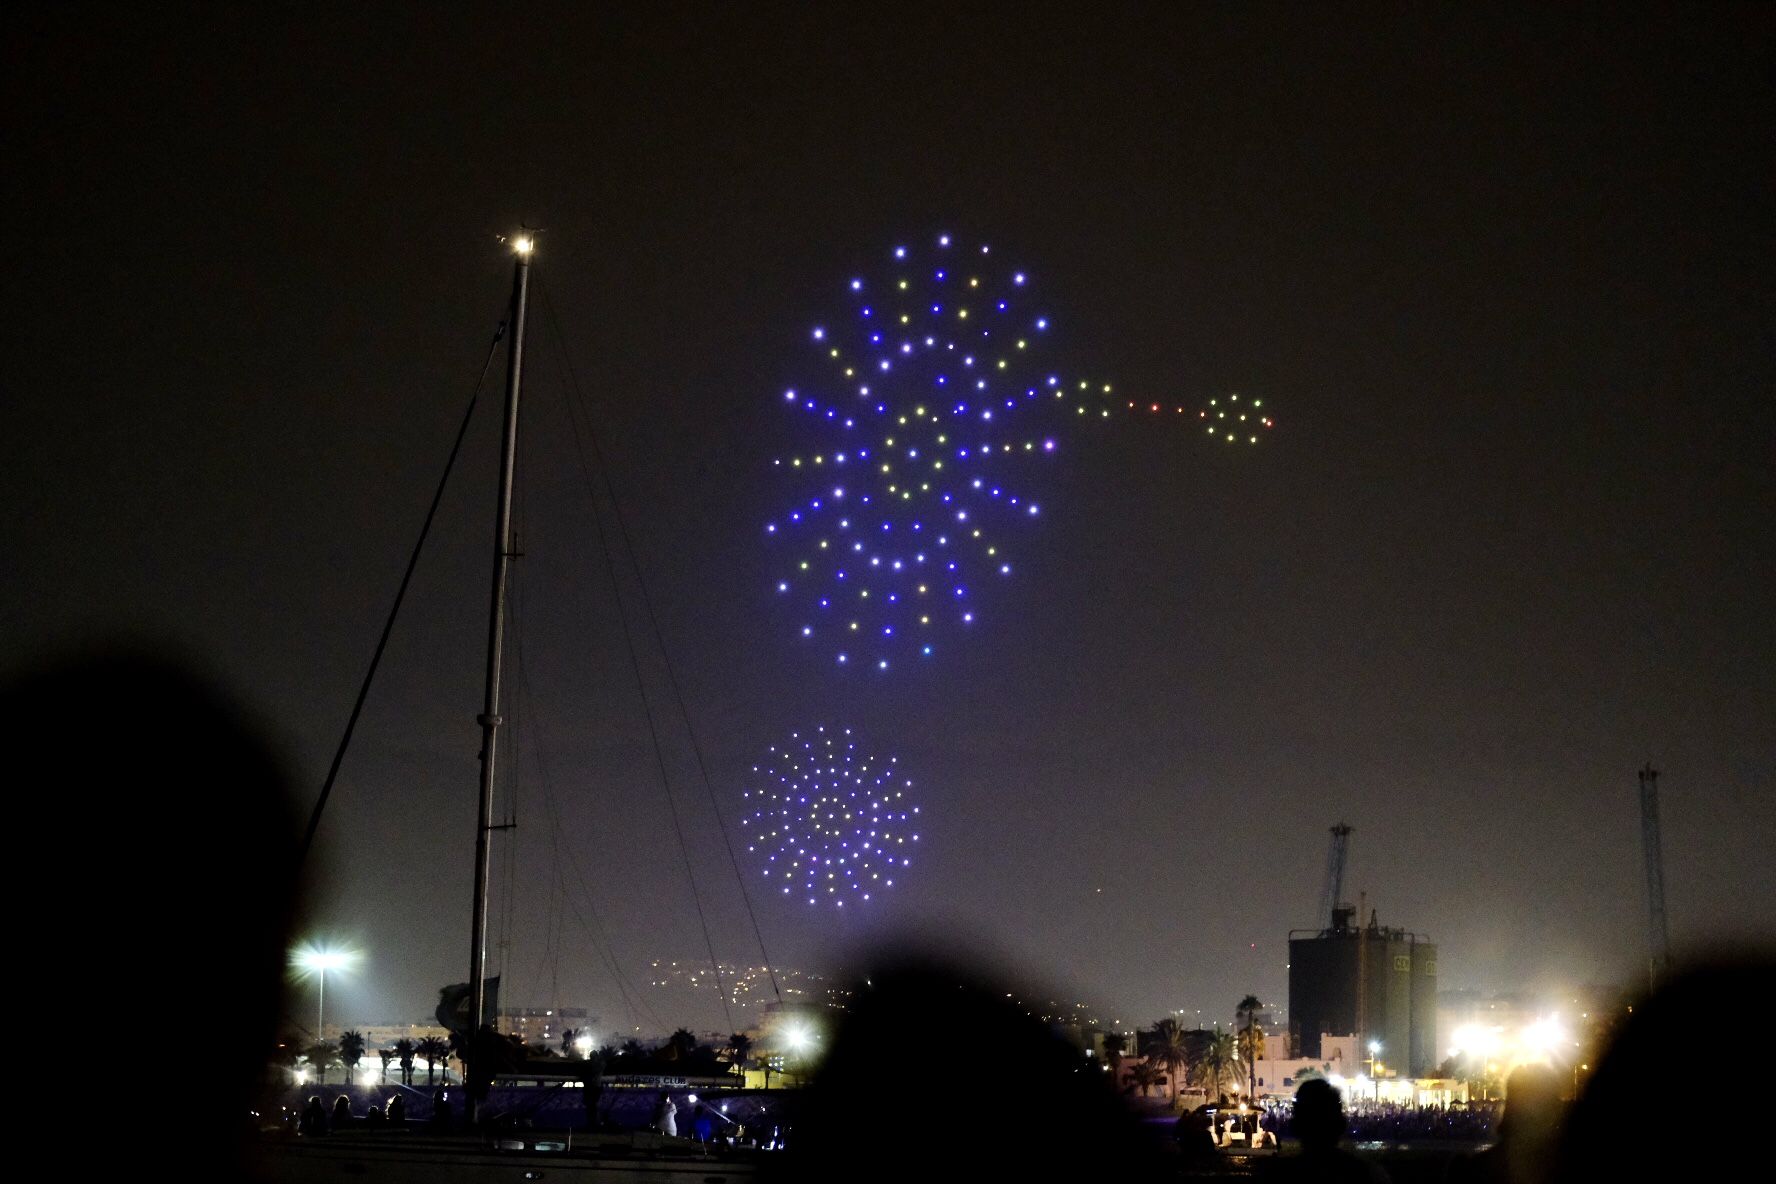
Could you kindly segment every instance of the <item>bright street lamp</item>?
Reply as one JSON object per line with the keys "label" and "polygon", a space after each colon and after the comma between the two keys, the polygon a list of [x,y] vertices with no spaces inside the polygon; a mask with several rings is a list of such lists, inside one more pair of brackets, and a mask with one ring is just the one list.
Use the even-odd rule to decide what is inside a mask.
{"label": "bright street lamp", "polygon": [[318,1042],[324,1040],[324,994],[325,976],[328,970],[343,970],[349,968],[359,957],[354,951],[333,950],[312,946],[306,946],[293,951],[290,956],[290,964],[304,976],[313,975],[317,978],[317,1024],[315,1037]]}

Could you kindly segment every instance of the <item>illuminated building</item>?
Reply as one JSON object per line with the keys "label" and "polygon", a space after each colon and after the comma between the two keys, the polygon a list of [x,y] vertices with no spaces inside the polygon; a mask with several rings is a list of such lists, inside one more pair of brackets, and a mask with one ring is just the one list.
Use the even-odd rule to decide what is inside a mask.
{"label": "illuminated building", "polygon": [[557,1046],[566,1030],[587,1030],[597,1024],[598,1016],[583,1008],[514,1008],[502,1008],[499,1014],[499,1027],[503,1032],[520,1037],[527,1044]]}

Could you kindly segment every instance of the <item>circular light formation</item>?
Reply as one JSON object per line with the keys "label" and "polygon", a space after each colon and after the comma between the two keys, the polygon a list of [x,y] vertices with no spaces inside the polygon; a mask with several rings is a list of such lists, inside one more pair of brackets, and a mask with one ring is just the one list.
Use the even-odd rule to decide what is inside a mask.
{"label": "circular light formation", "polygon": [[782,894],[814,906],[870,903],[909,868],[918,839],[919,807],[911,803],[912,780],[899,771],[897,758],[878,759],[859,750],[851,729],[820,726],[809,732],[793,732],[786,744],[771,747],[763,763],[754,767],[741,795],[749,811],[744,823],[749,853],[762,857],[762,874],[781,888]]}
{"label": "circular light formation", "polygon": [[1061,380],[1037,361],[1051,320],[1034,302],[1032,276],[1001,264],[986,247],[969,248],[942,234],[926,248],[896,247],[882,275],[850,277],[840,286],[848,311],[804,328],[800,339],[816,353],[808,380],[783,392],[782,400],[805,428],[806,446],[773,462],[796,486],[794,501],[763,530],[777,557],[771,585],[791,610],[793,635],[834,665],[882,671],[935,656],[953,636],[976,625],[993,582],[1012,577],[1019,567],[1011,550],[1042,510],[1027,484],[1060,450],[1062,436],[1079,414],[1108,415],[1096,387]]}

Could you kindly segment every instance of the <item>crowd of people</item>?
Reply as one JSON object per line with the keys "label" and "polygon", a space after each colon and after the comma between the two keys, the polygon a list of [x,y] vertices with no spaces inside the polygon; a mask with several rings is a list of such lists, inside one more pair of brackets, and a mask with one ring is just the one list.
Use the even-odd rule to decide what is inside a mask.
{"label": "crowd of people", "polygon": [[1353,1110],[1349,1116],[1348,1129],[1351,1139],[1360,1142],[1400,1142],[1431,1140],[1482,1142],[1492,1138],[1496,1110],[1486,1105],[1454,1106],[1416,1106],[1393,1103],[1371,1103]]}
{"label": "crowd of people", "polygon": [[[310,1095],[294,1124],[298,1136],[317,1137],[347,1130],[372,1130],[380,1128],[407,1129],[411,1126],[406,1098],[402,1093],[394,1093],[385,1104],[370,1103],[361,1115],[355,1112],[350,1094],[340,1093],[329,1109],[319,1095]],[[445,1090],[434,1091],[430,1115],[422,1125],[429,1130],[447,1132],[454,1128],[454,1114]]]}

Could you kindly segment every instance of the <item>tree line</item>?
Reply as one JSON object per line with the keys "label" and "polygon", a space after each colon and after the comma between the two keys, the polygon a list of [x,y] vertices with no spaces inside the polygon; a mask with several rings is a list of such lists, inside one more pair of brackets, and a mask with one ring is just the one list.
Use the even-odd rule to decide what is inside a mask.
{"label": "tree line", "polygon": [[[1172,1016],[1163,1017],[1137,1035],[1135,1052],[1142,1060],[1128,1071],[1131,1088],[1139,1088],[1144,1098],[1156,1085],[1169,1084],[1172,1102],[1176,1104],[1183,1081],[1202,1089],[1211,1100],[1223,1096],[1223,1084],[1244,1082],[1247,1094],[1252,1093],[1256,1061],[1266,1056],[1265,1035],[1256,1018],[1263,1005],[1255,996],[1246,995],[1236,1007],[1236,1029],[1225,1032],[1218,1023],[1209,1029],[1186,1029]],[[1112,1032],[1104,1037],[1104,1052],[1114,1079],[1121,1082],[1123,1059],[1129,1050],[1126,1036]]]}
{"label": "tree line", "polygon": [[[613,1048],[598,1047],[590,1030],[566,1029],[557,1047],[540,1043],[523,1044],[517,1037],[505,1037],[513,1056],[532,1060],[561,1059],[595,1062],[601,1073],[712,1077],[744,1072],[751,1059],[752,1039],[738,1032],[721,1045],[699,1042],[689,1030],[680,1027],[658,1046],[649,1047],[632,1038]],[[318,1084],[325,1084],[328,1069],[342,1066],[349,1083],[369,1049],[362,1033],[349,1029],[335,1042],[319,1041],[302,1046],[297,1038],[280,1039],[273,1054],[274,1063],[292,1072],[303,1063],[315,1071]],[[382,1067],[381,1080],[387,1083],[391,1069],[397,1067],[400,1084],[413,1086],[417,1062],[425,1061],[427,1087],[435,1084],[436,1071],[451,1057],[462,1055],[454,1040],[431,1036],[416,1041],[404,1038],[377,1052]],[[767,1081],[774,1067],[766,1062]]]}

